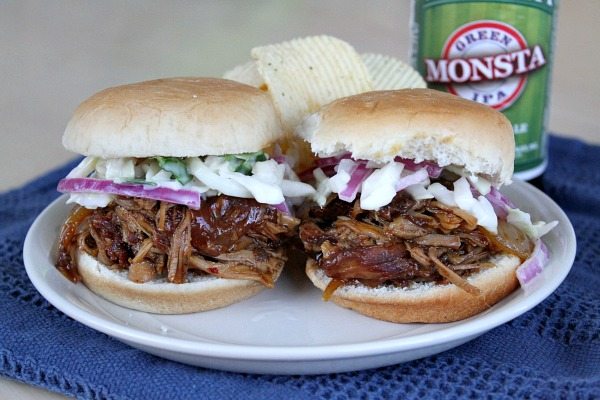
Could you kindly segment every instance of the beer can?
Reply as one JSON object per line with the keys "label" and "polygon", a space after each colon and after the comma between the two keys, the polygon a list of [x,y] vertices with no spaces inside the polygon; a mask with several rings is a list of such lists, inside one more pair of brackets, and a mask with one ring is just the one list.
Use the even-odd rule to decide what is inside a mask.
{"label": "beer can", "polygon": [[430,88],[446,91],[462,97],[485,104],[503,113],[512,123],[515,136],[516,151],[515,158],[515,176],[520,179],[530,180],[542,174],[547,166],[547,151],[545,127],[548,115],[549,89],[552,65],[556,0],[413,0],[412,17],[412,64],[422,74]]}

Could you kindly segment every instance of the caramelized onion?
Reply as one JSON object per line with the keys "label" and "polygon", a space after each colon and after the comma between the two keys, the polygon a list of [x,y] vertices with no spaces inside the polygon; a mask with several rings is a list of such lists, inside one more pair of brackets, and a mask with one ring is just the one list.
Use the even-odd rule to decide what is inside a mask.
{"label": "caramelized onion", "polygon": [[345,283],[341,280],[337,279],[331,279],[331,280],[324,291],[322,297],[324,301],[328,301],[336,290]]}
{"label": "caramelized onion", "polygon": [[468,243],[473,246],[485,248],[490,244],[486,237],[478,231],[472,231],[467,233],[459,232],[455,234],[464,242]]}
{"label": "caramelized onion", "polygon": [[78,248],[95,257],[97,256],[98,250],[96,246],[92,247],[89,246],[88,241],[93,239],[90,234],[88,229],[88,231],[78,235],[77,244]]}
{"label": "caramelized onion", "polygon": [[93,211],[83,207],[76,207],[69,216],[62,227],[59,238],[59,245],[57,261],[56,265],[58,269],[65,277],[73,282],[77,282],[81,280],[81,278],[77,270],[77,263],[74,250],[75,248],[74,244],[79,226]]}
{"label": "caramelized onion", "polygon": [[61,229],[61,232],[59,237],[60,245],[64,247],[69,246],[72,242],[79,226],[83,221],[86,218],[92,213],[92,210],[80,206],[74,209],[73,211],[68,217]]}
{"label": "caramelized onion", "polygon": [[508,253],[517,256],[522,262],[528,258],[532,252],[533,244],[524,232],[521,231],[513,225],[503,220],[498,220],[498,234],[494,234],[481,227],[479,229],[487,238],[490,242],[491,247],[496,250]]}

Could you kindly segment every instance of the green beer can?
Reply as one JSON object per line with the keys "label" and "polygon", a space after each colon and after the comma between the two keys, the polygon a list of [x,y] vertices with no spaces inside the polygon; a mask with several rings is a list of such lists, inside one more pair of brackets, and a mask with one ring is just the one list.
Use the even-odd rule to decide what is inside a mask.
{"label": "green beer can", "polygon": [[465,98],[485,104],[503,113],[512,123],[516,142],[515,177],[529,181],[545,172],[547,151],[545,125],[547,120],[550,77],[553,52],[553,35],[556,0],[413,0],[412,33],[412,62],[416,69],[422,74],[430,88],[446,91]]}

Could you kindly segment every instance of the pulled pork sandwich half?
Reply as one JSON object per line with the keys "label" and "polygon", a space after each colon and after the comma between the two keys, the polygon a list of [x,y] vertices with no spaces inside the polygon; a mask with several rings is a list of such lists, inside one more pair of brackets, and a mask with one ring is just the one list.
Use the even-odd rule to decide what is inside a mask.
{"label": "pulled pork sandwich half", "polygon": [[489,107],[426,88],[365,93],[337,100],[307,118],[297,129],[297,133],[308,142],[318,157],[314,175],[316,187],[313,204],[305,210],[299,232],[305,249],[310,255],[305,271],[315,285],[324,291],[323,298],[375,318],[395,322],[445,322],[463,319],[483,311],[515,290],[520,284],[527,285],[547,260],[548,252],[539,238],[556,224],[532,223],[529,214],[523,212],[497,190],[501,185],[510,181],[513,169],[514,139],[511,124],[502,114]]}
{"label": "pulled pork sandwich half", "polygon": [[290,212],[289,204],[315,192],[310,185],[300,182],[281,155],[270,156],[265,150],[282,136],[279,119],[268,95],[255,88],[228,80],[204,78],[174,78],[150,81],[110,88],[93,95],[79,106],[64,132],[63,143],[67,149],[87,156],[58,184],[58,190],[70,194],[68,202],[77,204],[65,222],[60,234],[56,267],[72,282],[82,281],[89,289],[111,301],[126,307],[154,313],[186,313],[213,309],[239,301],[274,285],[286,261],[283,245],[288,238],[295,235],[299,221]]}

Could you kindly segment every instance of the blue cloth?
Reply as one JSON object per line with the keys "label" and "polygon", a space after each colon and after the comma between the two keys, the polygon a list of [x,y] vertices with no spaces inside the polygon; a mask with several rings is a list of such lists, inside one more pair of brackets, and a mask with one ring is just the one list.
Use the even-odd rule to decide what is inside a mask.
{"label": "blue cloth", "polygon": [[575,263],[567,279],[549,298],[529,312],[460,347],[437,355],[403,364],[367,371],[316,376],[264,376],[230,373],[193,367],[165,360],[134,349],[65,316],[39,295],[28,279],[23,266],[22,247],[27,230],[36,216],[57,194],[55,190],[57,181],[69,171],[71,164],[52,172],[18,189],[0,195],[0,374],[71,396],[95,399],[272,399],[318,398],[322,399],[393,398],[419,399],[484,398],[600,398],[600,173],[598,167],[600,148],[577,141],[550,137],[550,165],[544,177],[545,191],[558,202],[568,214],[575,228],[579,246]]}

